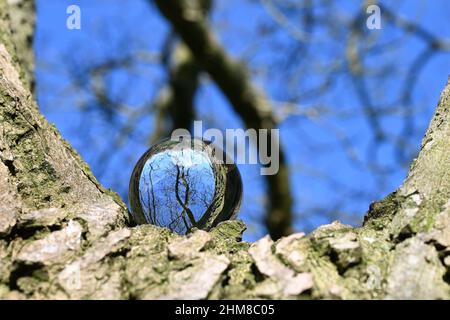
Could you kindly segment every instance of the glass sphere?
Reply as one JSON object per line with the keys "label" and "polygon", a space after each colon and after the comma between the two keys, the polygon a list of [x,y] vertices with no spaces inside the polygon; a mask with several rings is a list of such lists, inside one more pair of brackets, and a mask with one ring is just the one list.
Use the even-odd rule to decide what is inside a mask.
{"label": "glass sphere", "polygon": [[209,230],[220,222],[236,218],[240,206],[242,194],[242,181],[237,167],[227,156],[224,152],[209,141],[184,137],[178,141],[165,140],[151,147],[138,161],[131,176],[129,188],[129,198],[132,220],[138,224],[151,224],[167,228],[179,234],[185,235],[193,228]]}

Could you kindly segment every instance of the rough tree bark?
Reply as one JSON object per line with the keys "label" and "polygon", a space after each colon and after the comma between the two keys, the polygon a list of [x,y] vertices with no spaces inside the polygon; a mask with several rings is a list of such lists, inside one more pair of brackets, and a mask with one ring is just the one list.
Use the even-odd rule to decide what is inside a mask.
{"label": "rough tree bark", "polygon": [[433,299],[450,297],[450,157],[450,81],[444,90],[422,145],[420,153],[402,186],[383,200],[372,204],[362,227],[355,228],[336,222],[320,227],[309,235],[298,233],[273,242],[268,236],[252,244],[239,241],[245,226],[239,221],[222,223],[210,232],[198,231],[187,237],[175,235],[166,230],[149,225],[127,227],[127,209],[114,193],[105,189],[98,183],[86,164],[60,135],[40,114],[19,63],[7,15],[8,9],[5,0],[0,1],[0,298],[108,298],[112,299],[191,298],[197,299],[238,298],[363,298],[416,298]]}

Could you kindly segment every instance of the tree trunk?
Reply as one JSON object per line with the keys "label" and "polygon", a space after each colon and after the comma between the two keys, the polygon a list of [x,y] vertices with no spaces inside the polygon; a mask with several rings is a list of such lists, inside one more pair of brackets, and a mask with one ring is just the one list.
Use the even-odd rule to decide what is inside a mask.
{"label": "tree trunk", "polygon": [[110,299],[191,298],[195,299],[240,298],[363,298],[388,298],[433,299],[450,297],[450,157],[450,82],[444,90],[432,121],[423,141],[421,150],[402,186],[383,200],[372,204],[362,227],[355,228],[336,222],[320,227],[309,235],[295,234],[274,242],[267,236],[252,244],[239,241],[245,226],[239,221],[222,223],[210,232],[198,231],[187,237],[176,235],[167,230],[149,225],[127,227],[127,209],[117,196],[100,185],[80,157],[60,135],[40,114],[31,94],[29,84],[17,55],[7,16],[8,8],[5,0],[0,0],[0,287],[0,298],[91,298]]}

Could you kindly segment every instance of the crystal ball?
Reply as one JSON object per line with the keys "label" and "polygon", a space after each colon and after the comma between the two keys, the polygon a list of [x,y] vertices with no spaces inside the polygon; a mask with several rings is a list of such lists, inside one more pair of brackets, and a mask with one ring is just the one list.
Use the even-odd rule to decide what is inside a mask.
{"label": "crystal ball", "polygon": [[238,213],[242,196],[242,183],[240,174],[237,167],[224,151],[209,141],[193,138],[183,138],[178,140],[166,139],[151,147],[138,161],[131,175],[129,187],[129,201],[131,209],[131,218],[137,224],[151,224],[167,228],[181,235],[187,234],[194,228],[208,231],[222,221],[234,219]]}

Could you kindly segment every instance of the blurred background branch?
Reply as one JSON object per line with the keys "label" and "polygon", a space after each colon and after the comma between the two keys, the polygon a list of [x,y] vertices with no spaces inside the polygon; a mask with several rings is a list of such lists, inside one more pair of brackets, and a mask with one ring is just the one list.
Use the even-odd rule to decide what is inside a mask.
{"label": "blurred background branch", "polygon": [[[125,3],[79,0],[83,22],[81,31],[70,31],[62,28],[66,6],[55,0],[37,0],[38,18],[35,46],[37,58],[37,95],[43,111],[90,164],[102,183],[116,190],[126,199],[129,175],[136,161],[148,146],[167,136],[176,128],[192,129],[193,120],[202,120],[207,128],[281,128],[281,165],[278,175],[262,177],[253,166],[240,166],[244,182],[244,199],[240,216],[249,227],[248,240],[255,239],[269,231],[273,239],[288,234],[293,230],[307,230],[334,219],[358,225],[369,204],[400,184],[410,161],[417,154],[419,142],[432,114],[432,109],[450,69],[450,24],[446,16],[446,1],[385,1],[277,0],[212,1],[206,0],[133,0]],[[381,13],[381,30],[369,30],[365,24],[368,17],[366,9],[369,4],[379,5]]]}

